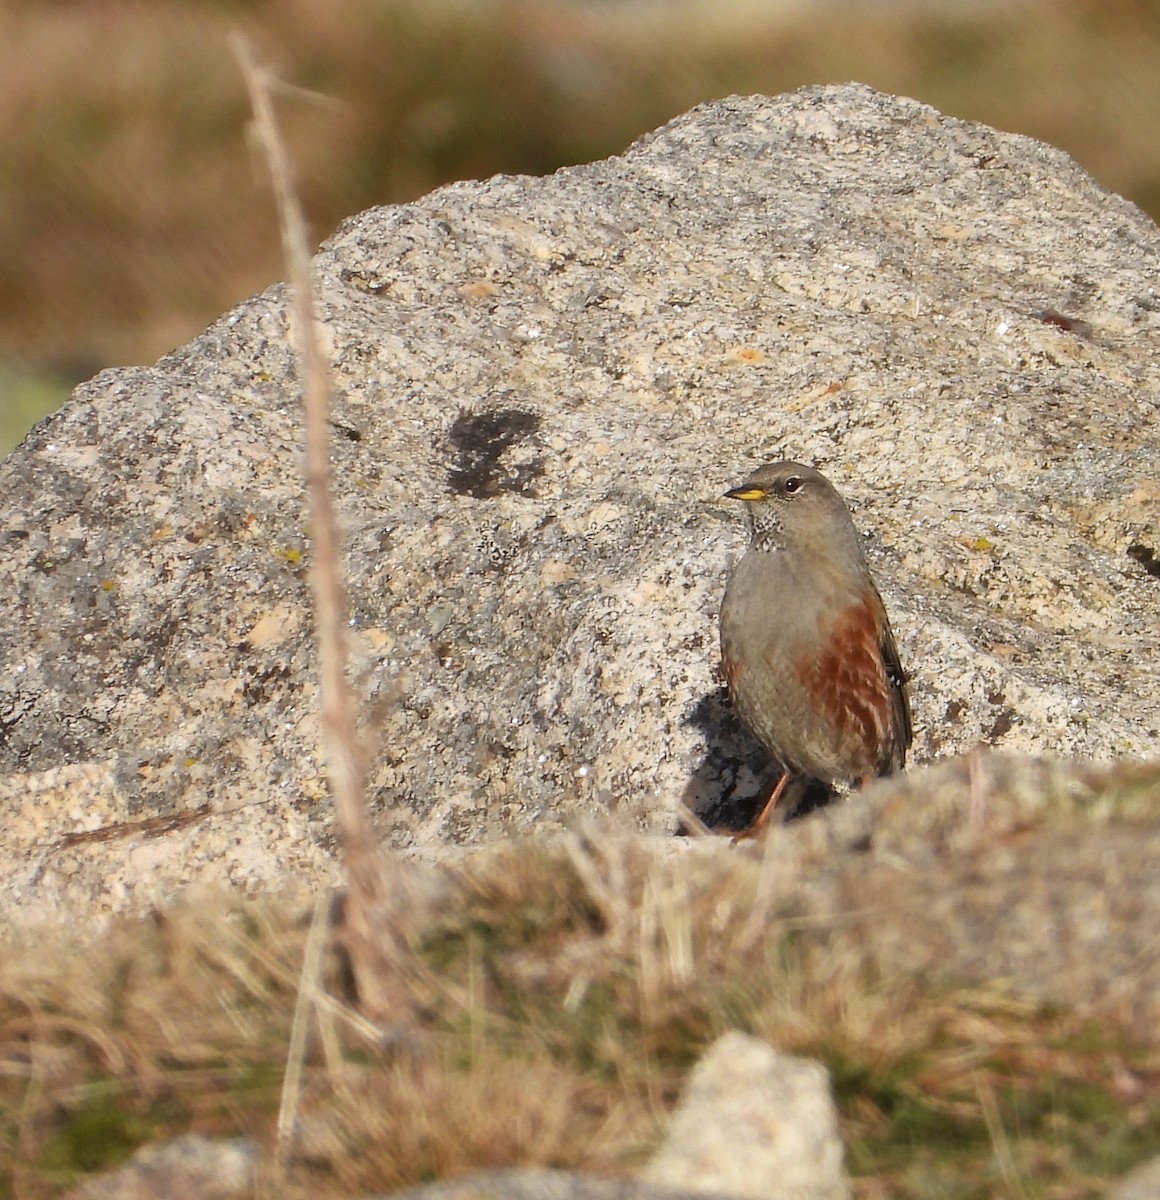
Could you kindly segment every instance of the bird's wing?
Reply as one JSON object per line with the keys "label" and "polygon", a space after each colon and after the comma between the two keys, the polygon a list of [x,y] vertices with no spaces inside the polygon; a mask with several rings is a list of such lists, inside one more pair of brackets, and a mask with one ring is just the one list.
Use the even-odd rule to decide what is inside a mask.
{"label": "bird's wing", "polygon": [[913,741],[913,726],[907,687],[907,677],[902,667],[896,643],[883,601],[875,586],[874,595],[880,621],[879,647],[890,685],[894,719],[893,725],[900,766],[905,765],[906,753]]}

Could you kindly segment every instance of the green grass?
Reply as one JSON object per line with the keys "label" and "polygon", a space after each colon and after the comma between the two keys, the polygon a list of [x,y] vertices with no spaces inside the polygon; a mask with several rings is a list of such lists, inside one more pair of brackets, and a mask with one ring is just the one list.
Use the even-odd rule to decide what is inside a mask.
{"label": "green grass", "polygon": [[63,404],[77,381],[56,373],[16,368],[0,364],[0,457],[13,449],[37,421]]}

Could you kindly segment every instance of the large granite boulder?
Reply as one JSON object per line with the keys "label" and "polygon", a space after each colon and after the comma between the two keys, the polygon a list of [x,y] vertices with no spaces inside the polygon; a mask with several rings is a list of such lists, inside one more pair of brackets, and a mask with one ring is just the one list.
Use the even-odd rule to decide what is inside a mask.
{"label": "large granite boulder", "polygon": [[[917,762],[987,742],[1007,749],[1110,758],[1160,749],[1160,421],[1160,231],[1130,203],[1104,191],[1060,151],[852,84],[704,104],[609,160],[539,177],[456,183],[410,205],[371,210],[347,221],[316,256],[321,318],[335,376],[334,445],[354,648],[376,823],[390,846],[424,848],[552,827],[578,812],[601,813],[654,832],[673,830],[680,798],[712,823],[726,822],[760,791],[769,763],[721,701],[715,620],[728,564],[744,544],[741,516],[720,494],[760,461],[788,455],[821,465],[855,508],[913,680]],[[319,760],[315,662],[307,582],[311,535],[303,501],[300,404],[283,287],[252,298],[156,367],[103,372],[0,464],[0,735],[1,909],[24,916],[133,906],[199,877],[253,886],[295,874],[334,876],[331,814]]]}

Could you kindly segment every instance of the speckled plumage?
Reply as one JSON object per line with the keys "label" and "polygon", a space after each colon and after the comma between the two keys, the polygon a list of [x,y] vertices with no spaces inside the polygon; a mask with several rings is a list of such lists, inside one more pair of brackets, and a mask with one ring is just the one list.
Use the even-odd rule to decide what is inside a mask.
{"label": "speckled plumage", "polygon": [[[789,775],[802,774],[834,785],[900,770],[913,736],[906,684],[886,610],[871,577],[858,535],[842,497],[819,471],[792,461],[764,465],[726,496],[746,502],[752,534],[750,545],[730,575],[721,611],[721,646],[726,679],[736,711]],[[776,788],[773,803],[785,784]]]}

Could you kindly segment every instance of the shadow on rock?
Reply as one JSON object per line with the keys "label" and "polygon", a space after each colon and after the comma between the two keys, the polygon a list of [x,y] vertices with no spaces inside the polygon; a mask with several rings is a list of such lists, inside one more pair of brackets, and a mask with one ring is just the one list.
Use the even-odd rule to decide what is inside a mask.
{"label": "shadow on rock", "polygon": [[[734,712],[724,687],[705,695],[686,719],[686,723],[701,733],[707,747],[706,755],[689,778],[682,796],[683,803],[711,830],[726,833],[741,832],[752,823],[780,776],[779,765]],[[781,805],[782,821],[795,820],[832,802],[838,797],[833,789],[816,779],[793,780]],[[681,826],[677,832],[684,835],[688,830]]]}

